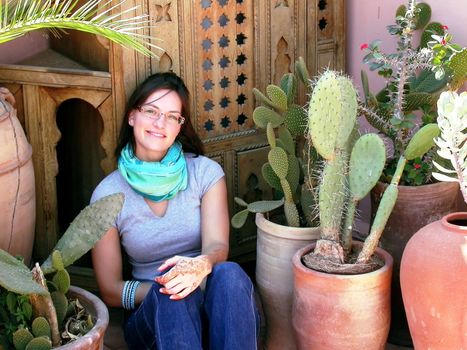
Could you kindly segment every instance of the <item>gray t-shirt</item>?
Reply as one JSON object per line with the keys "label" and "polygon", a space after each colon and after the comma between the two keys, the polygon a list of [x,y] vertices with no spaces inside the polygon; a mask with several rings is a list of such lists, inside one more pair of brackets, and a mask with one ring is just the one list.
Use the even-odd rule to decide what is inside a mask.
{"label": "gray t-shirt", "polygon": [[155,277],[157,268],[167,259],[175,255],[189,256],[191,257],[199,255],[201,251],[201,200],[205,193],[224,176],[223,170],[218,163],[206,157],[185,153],[188,176],[188,184],[186,189],[177,193],[175,197],[169,200],[167,210],[163,217],[159,217],[154,214],[142,196],[136,193],[129,185],[117,170],[108,175],[96,188],[91,199],[91,203],[107,195],[120,192],[124,193],[125,197],[124,205],[116,220],[115,224],[120,236],[122,245],[129,257],[132,268],[133,279],[144,280],[151,280]]}

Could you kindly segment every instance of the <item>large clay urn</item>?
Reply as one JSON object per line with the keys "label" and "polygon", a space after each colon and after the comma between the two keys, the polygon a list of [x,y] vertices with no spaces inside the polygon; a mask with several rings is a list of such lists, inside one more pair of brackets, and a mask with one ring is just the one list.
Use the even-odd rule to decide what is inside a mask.
{"label": "large clay urn", "polygon": [[106,306],[103,301],[93,294],[85,290],[75,286],[71,286],[67,295],[72,298],[78,298],[79,301],[83,306],[93,317],[96,321],[94,327],[87,333],[83,336],[78,338],[72,342],[53,349],[68,350],[104,350],[104,337],[109,321],[109,314]]}
{"label": "large clay urn", "polygon": [[339,275],[315,271],[303,265],[302,257],[314,249],[314,244],[299,250],[293,257],[294,279],[293,319],[292,323],[296,334],[297,346],[298,350],[381,350],[385,349],[390,323],[390,307],[391,277],[393,258],[385,251],[378,248],[376,254],[385,263],[382,267],[370,273],[351,275]]}
{"label": "large clay urn", "polygon": [[295,350],[296,346],[291,321],[291,315],[293,288],[293,279],[292,258],[296,251],[319,238],[319,228],[299,228],[280,225],[267,220],[261,213],[256,214],[257,240],[256,281],[266,319],[266,334],[265,345],[268,350]]}
{"label": "large clay urn", "polygon": [[410,331],[415,349],[451,350],[458,349],[467,349],[467,212],[460,212],[450,214],[420,229],[409,241],[404,251],[401,264],[401,288]]}
{"label": "large clay urn", "polygon": [[[404,248],[411,237],[421,228],[431,222],[441,219],[444,215],[456,211],[457,199],[459,188],[457,183],[440,182],[438,183],[419,186],[398,186],[399,192],[396,203],[386,225],[379,245],[385,250],[390,253],[394,260],[392,280],[391,308],[392,312],[391,326],[389,336],[389,342],[410,347],[412,343],[403,304],[400,286],[400,264]],[[381,197],[387,185],[379,182],[371,192],[373,216]]]}
{"label": "large clay urn", "polygon": [[35,196],[34,173],[32,161],[32,149],[27,140],[21,125],[16,115],[16,110],[12,106],[14,100],[11,94],[5,88],[0,88],[0,175],[0,248],[7,251],[14,256],[18,255],[23,257],[27,266],[30,262],[34,238],[35,216]]}

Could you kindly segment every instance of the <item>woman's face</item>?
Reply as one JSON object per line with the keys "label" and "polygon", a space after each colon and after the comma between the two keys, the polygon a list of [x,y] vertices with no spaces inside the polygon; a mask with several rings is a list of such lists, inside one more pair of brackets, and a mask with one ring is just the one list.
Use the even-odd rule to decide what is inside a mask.
{"label": "woman's face", "polygon": [[138,159],[145,161],[160,161],[166,154],[169,148],[174,142],[181,128],[181,124],[174,121],[177,116],[181,116],[182,102],[178,94],[174,91],[166,89],[160,89],[151,94],[142,105],[140,109],[134,109],[129,116],[128,122],[133,128],[136,148],[135,152]]}

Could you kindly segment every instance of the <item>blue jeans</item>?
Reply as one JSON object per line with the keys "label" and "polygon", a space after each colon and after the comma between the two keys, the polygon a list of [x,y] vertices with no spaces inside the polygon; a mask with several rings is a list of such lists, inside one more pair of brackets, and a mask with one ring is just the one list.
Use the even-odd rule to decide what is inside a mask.
{"label": "blue jeans", "polygon": [[126,323],[124,329],[125,338],[130,350],[156,349],[161,350],[181,350],[185,349],[194,350],[203,348],[213,350],[248,350],[257,348],[257,340],[259,329],[259,316],[255,302],[252,282],[238,264],[230,262],[223,262],[215,265],[207,280],[206,289],[203,293],[199,287],[185,298],[177,301],[170,300],[168,295],[159,293],[160,284],[154,283],[140,306],[130,317]]}

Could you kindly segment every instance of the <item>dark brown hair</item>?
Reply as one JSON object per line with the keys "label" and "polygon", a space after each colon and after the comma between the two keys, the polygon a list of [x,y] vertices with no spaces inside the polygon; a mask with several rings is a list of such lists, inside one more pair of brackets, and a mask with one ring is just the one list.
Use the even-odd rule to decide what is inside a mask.
{"label": "dark brown hair", "polygon": [[141,84],[135,89],[128,102],[125,114],[120,130],[117,146],[115,152],[116,159],[118,159],[122,150],[129,142],[135,155],[136,147],[135,140],[133,131],[133,127],[129,125],[128,121],[130,113],[137,108],[141,106],[154,91],[162,89],[167,89],[176,92],[180,98],[182,103],[181,115],[186,119],[176,139],[182,144],[183,151],[193,153],[197,155],[204,155],[203,145],[199,137],[196,133],[191,123],[190,106],[189,93],[187,88],[182,79],[172,72],[161,72],[150,76]]}

